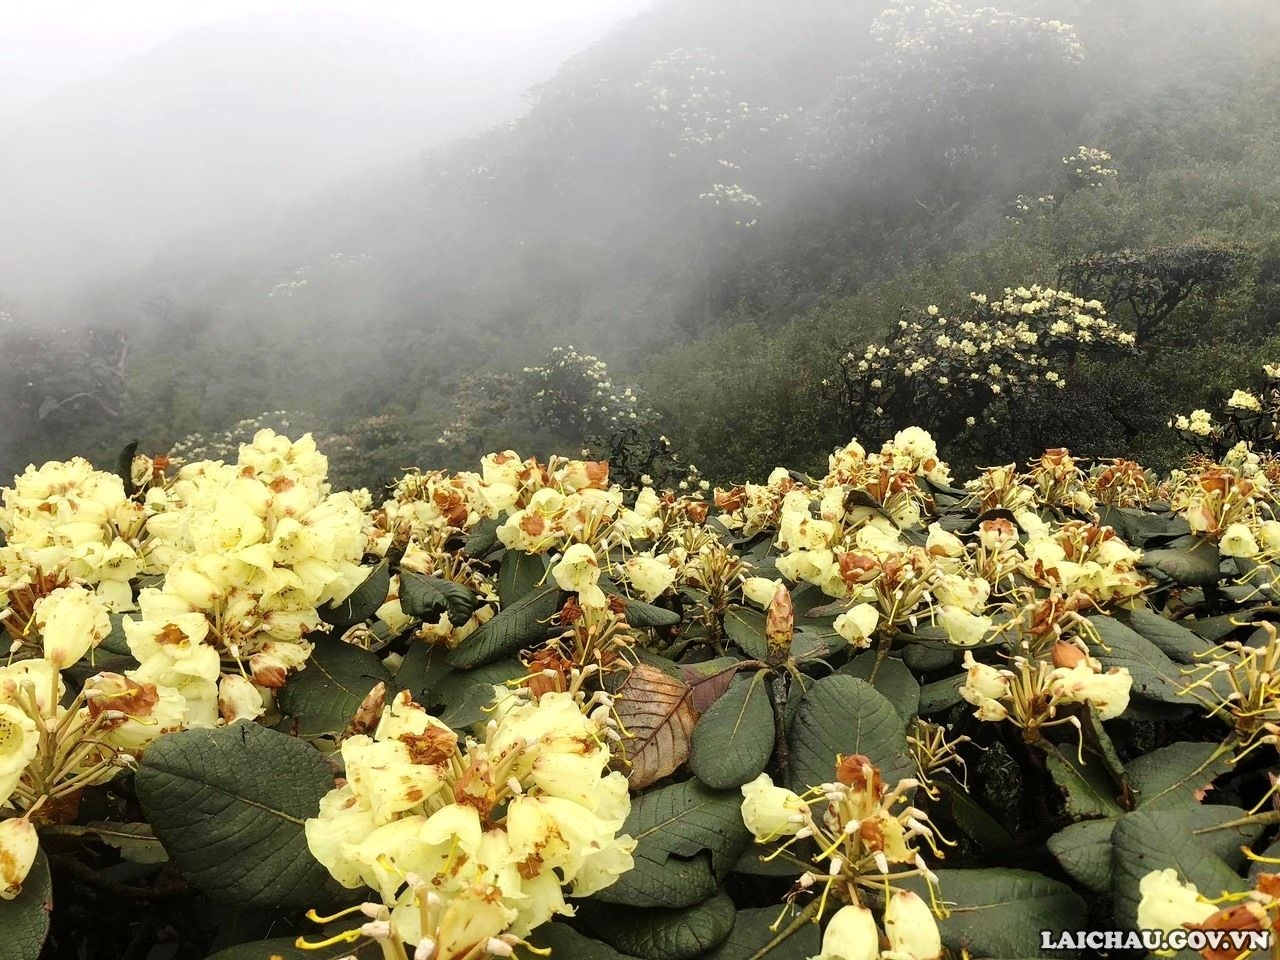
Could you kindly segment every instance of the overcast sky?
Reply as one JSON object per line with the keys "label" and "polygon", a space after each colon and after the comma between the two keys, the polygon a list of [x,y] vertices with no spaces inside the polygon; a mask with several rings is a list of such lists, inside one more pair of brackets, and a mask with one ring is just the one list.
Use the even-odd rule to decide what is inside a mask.
{"label": "overcast sky", "polygon": [[528,29],[570,20],[606,26],[648,5],[648,0],[314,0],[43,0],[0,0],[0,116],[17,113],[54,91],[81,78],[100,74],[190,28],[231,18],[264,14],[305,14],[319,17],[330,11],[398,21],[415,28],[429,27],[445,31],[481,32],[499,29]]}

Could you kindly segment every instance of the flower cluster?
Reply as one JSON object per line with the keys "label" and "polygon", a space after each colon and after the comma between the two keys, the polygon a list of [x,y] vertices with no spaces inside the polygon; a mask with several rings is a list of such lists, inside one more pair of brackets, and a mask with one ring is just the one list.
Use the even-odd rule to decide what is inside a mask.
{"label": "flower cluster", "polygon": [[953,0],[928,0],[922,3],[911,0],[892,0],[872,22],[872,33],[880,42],[891,46],[903,55],[939,54],[957,42],[970,37],[988,46],[998,42],[1022,48],[1039,43],[1055,48],[1064,59],[1083,60],[1083,49],[1073,27],[1058,20],[1042,20],[1010,13],[989,7],[975,9]]}
{"label": "flower cluster", "polygon": [[[701,47],[689,49],[679,48],[652,62],[635,86],[648,94],[646,109],[674,125],[680,148],[700,150],[713,145],[723,147],[744,133],[769,133],[775,126],[784,124],[791,118],[788,113],[763,105],[754,105],[735,96],[725,79],[726,72],[713,53]],[[722,160],[720,165],[729,166],[732,162]]]}
{"label": "flower cluster", "polygon": [[1077,182],[1088,187],[1100,187],[1107,179],[1116,177],[1119,171],[1106,165],[1114,160],[1110,153],[1100,148],[1081,145],[1070,157],[1064,157],[1062,161]]}
{"label": "flower cluster", "polygon": [[1207,717],[1220,716],[1231,725],[1236,761],[1256,748],[1269,746],[1280,752],[1280,639],[1274,626],[1264,620],[1265,644],[1256,644],[1227,641],[1213,648],[1202,657],[1204,662],[1192,671],[1190,679],[1181,692],[1193,696],[1208,708]]}
{"label": "flower cluster", "polygon": [[[324,628],[318,608],[346,597],[365,577],[359,562],[364,552],[366,493],[331,492],[325,479],[327,463],[308,434],[294,443],[265,429],[241,449],[236,464],[200,462],[181,468],[171,483],[148,492],[147,504],[154,511],[146,523],[153,553],[165,572],[163,585],[140,590],[141,617],[123,622],[130,650],[141,665],[130,679],[176,691],[185,699],[189,724],[213,724],[218,718],[219,697],[239,705],[233,712],[252,716],[261,711],[246,681],[267,689],[282,687],[288,672],[303,665],[312,647],[305,635]],[[233,670],[222,677],[224,662]]]}
{"label": "flower cluster", "polygon": [[[865,66],[815,112],[811,132],[817,162],[828,165],[856,162],[878,152],[881,158],[904,156],[884,153],[886,146],[919,147],[921,127],[927,130],[929,159],[977,170],[999,148],[987,137],[974,132],[983,129],[990,102],[1022,100],[1028,81],[1049,82],[1083,62],[1083,49],[1075,30],[1069,24],[951,0],[893,0],[872,20],[871,35],[877,46]],[[927,123],[903,123],[906,117],[928,118]]]}
{"label": "flower cluster", "polygon": [[[710,190],[699,195],[700,199],[711,201],[714,205],[719,206],[723,203],[727,206],[759,207],[763,205],[759,198],[743,189],[739,184],[714,183]],[[736,226],[750,227],[755,226],[759,220],[753,217],[748,220],[738,219],[734,221]]]}
{"label": "flower cluster", "polygon": [[1122,714],[1129,704],[1132,678],[1126,668],[1106,669],[1077,645],[1060,640],[1053,650],[1053,662],[1016,657],[1012,661],[1013,669],[993,667],[976,661],[971,651],[965,653],[966,679],[960,690],[963,699],[977,708],[974,715],[980,720],[996,722],[1008,720],[1023,731],[1028,741],[1038,741],[1046,728],[1066,724],[1079,728],[1079,720],[1072,714],[1059,715],[1060,708],[1075,704],[1091,704],[1100,719],[1112,719]]}
{"label": "flower cluster", "polygon": [[157,572],[144,531],[146,512],[140,504],[126,496],[122,478],[97,470],[80,457],[64,462],[49,462],[38,468],[30,466],[3,493],[0,527],[6,541],[0,548],[0,599],[4,599],[10,627],[16,626],[19,640],[33,613],[36,601],[58,587],[75,581],[91,586],[108,609],[119,612],[134,609],[131,580],[143,573]]}
{"label": "flower cluster", "polygon": [[802,795],[775,785],[766,773],[741,788],[744,798],[741,809],[743,821],[759,843],[771,843],[786,838],[767,860],[803,841],[811,841],[817,851],[811,858],[812,867],[797,879],[788,899],[793,901],[822,887],[816,913],[823,914],[829,899],[841,904],[828,923],[822,956],[879,958],[879,939],[872,914],[865,904],[870,897],[888,895],[884,926],[893,952],[884,956],[908,956],[922,960],[935,960],[941,953],[941,941],[932,910],[916,894],[898,886],[906,878],[924,877],[933,893],[937,878],[924,861],[923,848],[940,857],[937,835],[926,813],[910,803],[909,791],[920,784],[908,778],[891,787],[884,783],[879,770],[863,754],[836,758],[834,781],[816,786]]}
{"label": "flower cluster", "polygon": [[1221,460],[1233,446],[1243,443],[1251,450],[1262,455],[1280,453],[1280,365],[1262,364],[1262,384],[1257,390],[1235,389],[1220,407],[1220,419],[1207,409],[1197,409],[1188,414],[1177,414],[1167,424],[1196,451]]}
{"label": "flower cluster", "polygon": [[[988,469],[967,485],[978,510],[1009,509],[1016,519],[986,518],[964,539],[929,519],[935,508],[931,487],[949,482],[949,471],[929,434],[915,427],[904,429],[872,455],[854,441],[830,458],[828,475],[811,484],[777,470],[763,488],[749,485],[715,492],[721,522],[731,530],[775,531],[776,571],[788,580],[812,584],[843,605],[833,627],[853,646],[870,646],[872,638],[932,625],[955,644],[966,646],[1005,635],[1036,656],[1082,620],[1077,610],[1134,603],[1150,583],[1137,567],[1141,556],[1107,527],[1088,520],[1045,521],[1036,510],[1050,508],[1088,514],[1094,504],[1086,475],[1066,450],[1049,450],[1022,475],[1012,465]],[[778,581],[745,574],[744,594],[754,603],[766,605]]]}
{"label": "flower cluster", "polygon": [[1273,526],[1273,495],[1270,480],[1260,468],[1260,459],[1242,444],[1219,464],[1209,464],[1192,473],[1185,473],[1170,482],[1170,504],[1185,517],[1193,533],[1219,540],[1223,551],[1232,556],[1250,556],[1259,552],[1258,543],[1276,540],[1280,533],[1280,526]]}
{"label": "flower cluster", "polygon": [[419,956],[450,960],[486,955],[505,956],[535,928],[558,915],[573,915],[564,895],[582,897],[608,886],[632,865],[633,839],[617,835],[631,807],[625,776],[608,772],[607,717],[568,693],[545,692],[536,701],[498,689],[498,699],[482,738],[464,740],[402,693],[385,710],[373,736],[355,735],[341,744],[346,780],[322,799],[319,815],[305,823],[311,853],[347,888],[371,887],[378,899],[362,908],[371,921],[334,939],[349,942],[366,935],[382,942],[386,956],[406,959],[405,943]]}

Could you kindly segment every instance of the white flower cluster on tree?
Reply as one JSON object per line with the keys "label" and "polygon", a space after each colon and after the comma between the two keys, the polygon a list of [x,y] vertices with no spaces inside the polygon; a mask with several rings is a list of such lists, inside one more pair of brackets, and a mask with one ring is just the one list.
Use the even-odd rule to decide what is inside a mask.
{"label": "white flower cluster on tree", "polygon": [[1091,187],[1100,187],[1110,178],[1118,177],[1118,170],[1107,165],[1114,161],[1112,155],[1102,148],[1080,145],[1072,155],[1063,158],[1062,162],[1071,174],[1079,183]]}
{"label": "white flower cluster on tree", "polygon": [[981,422],[994,402],[1050,389],[1063,389],[1072,360],[1078,353],[1132,351],[1135,337],[1107,318],[1099,301],[1087,301],[1066,291],[1035,285],[1006,289],[998,299],[974,292],[963,311],[944,311],[932,304],[914,318],[900,320],[898,331],[887,341],[870,343],[860,352],[851,351],[842,356],[839,389],[843,400],[864,422],[879,423],[886,435],[893,424],[916,422],[944,435],[959,435],[968,417]]}

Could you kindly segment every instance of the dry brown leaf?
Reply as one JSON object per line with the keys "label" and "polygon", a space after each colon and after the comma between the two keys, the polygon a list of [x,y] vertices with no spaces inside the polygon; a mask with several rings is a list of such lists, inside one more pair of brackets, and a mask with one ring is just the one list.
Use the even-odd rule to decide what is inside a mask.
{"label": "dry brown leaf", "polygon": [[640,789],[672,773],[685,763],[689,754],[692,731],[699,715],[692,702],[692,687],[654,667],[641,663],[634,667],[617,692],[614,705],[617,717],[625,732],[620,751],[632,789]]}

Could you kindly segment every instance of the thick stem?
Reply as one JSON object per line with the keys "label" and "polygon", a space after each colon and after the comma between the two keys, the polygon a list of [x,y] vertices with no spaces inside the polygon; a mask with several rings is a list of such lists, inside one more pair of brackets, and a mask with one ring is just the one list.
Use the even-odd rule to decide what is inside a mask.
{"label": "thick stem", "polygon": [[786,737],[786,716],[788,687],[786,674],[773,673],[767,680],[769,695],[774,717],[774,766],[779,779],[785,782],[789,781],[789,748]]}

